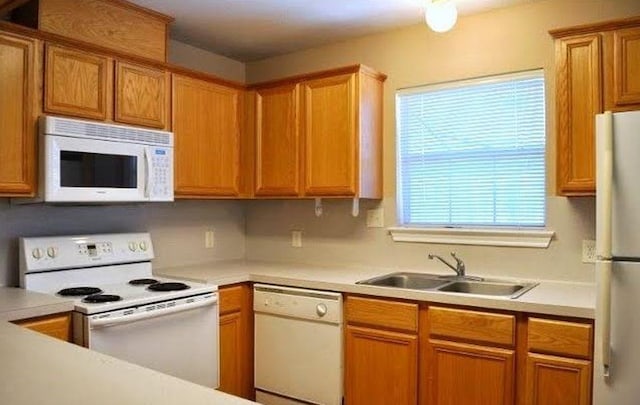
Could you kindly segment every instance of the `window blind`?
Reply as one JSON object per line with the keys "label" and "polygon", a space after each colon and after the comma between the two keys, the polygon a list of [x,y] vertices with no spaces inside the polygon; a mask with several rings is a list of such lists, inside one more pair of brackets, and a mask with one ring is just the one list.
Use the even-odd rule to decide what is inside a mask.
{"label": "window blind", "polygon": [[397,94],[398,205],[400,225],[468,227],[541,227],[545,225],[545,120],[544,77],[541,69],[517,74],[498,76],[493,78],[403,90]]}

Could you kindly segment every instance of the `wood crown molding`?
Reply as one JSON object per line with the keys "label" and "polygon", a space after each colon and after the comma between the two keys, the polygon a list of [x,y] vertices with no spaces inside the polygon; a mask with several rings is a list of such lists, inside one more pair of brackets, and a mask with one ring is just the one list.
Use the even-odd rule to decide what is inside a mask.
{"label": "wood crown molding", "polygon": [[337,68],[314,72],[287,77],[285,78],[256,83],[248,85],[248,90],[254,90],[280,86],[297,83],[302,81],[313,80],[344,74],[357,73],[362,73],[375,78],[383,82],[387,79],[387,75],[379,72],[365,65],[359,64]]}
{"label": "wood crown molding", "polygon": [[607,31],[631,27],[640,25],[640,16],[637,16],[628,18],[612,20],[597,23],[580,25],[571,27],[550,30],[549,33],[554,39],[577,35],[595,33],[593,32]]}
{"label": "wood crown molding", "polygon": [[143,13],[150,17],[160,20],[168,24],[176,20],[174,17],[164,14],[152,9],[129,2],[125,0],[101,0],[111,3],[120,7],[129,9],[136,12]]}

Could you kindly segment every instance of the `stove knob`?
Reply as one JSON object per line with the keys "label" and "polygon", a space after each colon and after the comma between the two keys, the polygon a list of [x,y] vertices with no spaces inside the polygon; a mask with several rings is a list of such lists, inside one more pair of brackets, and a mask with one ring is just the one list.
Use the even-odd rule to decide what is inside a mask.
{"label": "stove knob", "polygon": [[38,248],[34,248],[36,249],[33,249],[32,254],[33,258],[34,258],[37,260],[41,259],[43,257],[43,253],[42,249]]}
{"label": "stove knob", "polygon": [[320,317],[324,317],[327,313],[327,306],[324,304],[318,304],[316,307],[316,311],[318,316]]}
{"label": "stove knob", "polygon": [[129,242],[128,246],[130,251],[135,252],[137,250],[138,246],[136,242]]}
{"label": "stove knob", "polygon": [[141,251],[146,251],[147,249],[147,245],[145,241],[141,241],[139,244],[139,247]]}
{"label": "stove knob", "polygon": [[53,247],[49,247],[47,250],[47,254],[50,258],[54,258],[57,256],[58,250],[57,248]]}

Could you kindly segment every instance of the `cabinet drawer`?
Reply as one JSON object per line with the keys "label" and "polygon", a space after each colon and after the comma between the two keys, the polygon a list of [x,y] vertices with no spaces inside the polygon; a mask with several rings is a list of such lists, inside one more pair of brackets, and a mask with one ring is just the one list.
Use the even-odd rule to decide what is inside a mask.
{"label": "cabinet drawer", "polygon": [[591,358],[593,349],[592,344],[593,330],[593,326],[590,324],[535,318],[529,318],[528,325],[528,350],[532,352],[537,352],[555,354],[585,358]]}
{"label": "cabinet drawer", "polygon": [[417,332],[418,328],[418,304],[412,303],[348,296],[346,300],[345,314],[347,322],[371,325],[387,328]]}
{"label": "cabinet drawer", "polygon": [[248,286],[242,284],[221,288],[219,290],[219,313],[222,314],[239,311],[246,308],[246,299]]}
{"label": "cabinet drawer", "polygon": [[428,311],[430,329],[429,333],[435,336],[466,340],[468,341],[490,343],[513,346],[515,343],[515,315],[510,315],[475,311],[440,307],[430,307]]}
{"label": "cabinet drawer", "polygon": [[55,315],[47,316],[16,321],[14,323],[18,325],[37,332],[66,341],[70,341],[71,318],[71,314],[59,314]]}

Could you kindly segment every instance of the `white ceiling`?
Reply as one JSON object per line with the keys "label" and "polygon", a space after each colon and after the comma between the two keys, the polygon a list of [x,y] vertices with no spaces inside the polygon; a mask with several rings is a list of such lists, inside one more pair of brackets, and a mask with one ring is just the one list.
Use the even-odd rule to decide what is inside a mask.
{"label": "white ceiling", "polygon": [[[420,23],[423,19],[421,0],[177,0],[131,0],[135,3],[175,17],[176,21],[172,24],[172,37],[177,39],[241,61],[250,61],[399,27]],[[473,14],[488,10],[537,0],[455,0],[461,15]]]}

